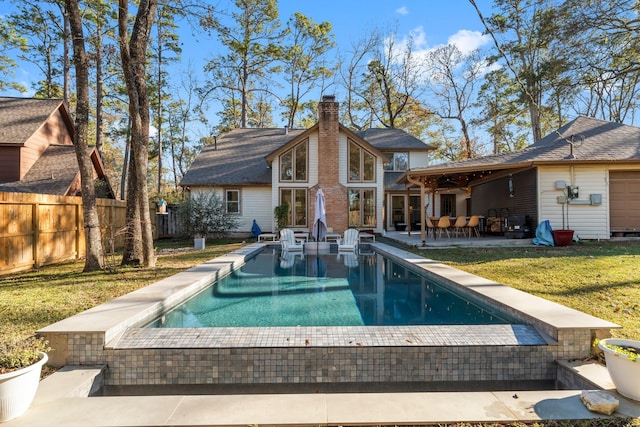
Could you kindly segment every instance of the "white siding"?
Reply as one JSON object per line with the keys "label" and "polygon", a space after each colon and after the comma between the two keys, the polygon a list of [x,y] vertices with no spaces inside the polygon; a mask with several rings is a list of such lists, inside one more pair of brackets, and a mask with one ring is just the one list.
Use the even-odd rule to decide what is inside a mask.
{"label": "white siding", "polygon": [[[610,234],[609,225],[608,184],[608,174],[607,167],[602,165],[586,166],[580,165],[576,166],[554,167],[540,167],[538,175],[538,191],[539,207],[538,217],[540,222],[549,219],[553,230],[563,228],[562,204],[558,203],[557,198],[563,195],[563,190],[556,190],[556,181],[565,181],[566,185],[579,186],[579,199],[572,201],[569,205],[565,205],[565,213],[568,212],[568,225],[565,219],[565,228],[573,229],[578,237],[584,239],[609,239]],[[602,205],[591,205],[589,202],[591,194],[602,194]]]}
{"label": "white siding", "polygon": [[429,166],[429,152],[409,152],[409,168],[412,169],[425,167]]}
{"label": "white siding", "polygon": [[[242,233],[250,233],[254,218],[263,232],[270,232],[273,228],[273,207],[271,204],[271,191],[270,187],[227,187],[230,189],[238,189],[240,192],[240,215],[238,218],[238,226],[235,232]],[[224,192],[228,188],[217,187],[204,187],[202,188],[194,188],[191,192],[192,196],[202,193],[215,191],[220,197],[224,198]]]}
{"label": "white siding", "polygon": [[244,187],[240,189],[241,207],[241,215],[239,223],[238,231],[243,232],[250,232],[254,218],[263,232],[270,232],[274,230],[274,222],[273,211],[274,207],[271,200],[271,187]]}

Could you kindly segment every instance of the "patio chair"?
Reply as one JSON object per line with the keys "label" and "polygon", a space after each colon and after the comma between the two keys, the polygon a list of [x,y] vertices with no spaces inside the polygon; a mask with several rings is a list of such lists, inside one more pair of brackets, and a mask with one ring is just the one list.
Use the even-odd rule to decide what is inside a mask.
{"label": "patio chair", "polygon": [[443,230],[446,232],[448,238],[450,238],[449,227],[452,225],[448,216],[444,216],[439,219],[437,227],[438,229],[439,235],[439,239],[440,237],[441,239]]}
{"label": "patio chair", "polygon": [[467,225],[467,221],[465,216],[458,216],[454,224],[454,229],[456,237],[458,237],[461,232],[463,234],[462,235],[466,237],[466,232],[465,230]]}
{"label": "patio chair", "polygon": [[302,251],[304,247],[304,242],[299,242],[296,238],[293,230],[289,229],[282,229],[280,232],[280,240],[282,247],[283,251]]}
{"label": "patio chair", "polygon": [[344,250],[355,251],[357,248],[359,240],[359,234],[358,230],[354,229],[347,229],[344,234],[343,238],[338,240],[338,251]]}
{"label": "patio chair", "polygon": [[432,222],[430,218],[427,217],[426,219],[427,237],[430,231],[431,232],[435,238],[436,225]]}
{"label": "patio chair", "polygon": [[478,215],[473,215],[466,226],[468,229],[469,234],[469,238],[471,238],[474,233],[479,239],[480,235],[479,230],[479,226],[480,220]]}

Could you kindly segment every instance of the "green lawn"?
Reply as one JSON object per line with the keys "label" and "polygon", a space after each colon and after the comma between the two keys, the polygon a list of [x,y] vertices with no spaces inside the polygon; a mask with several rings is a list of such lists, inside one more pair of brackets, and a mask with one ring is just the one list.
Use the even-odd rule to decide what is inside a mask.
{"label": "green lawn", "polygon": [[408,250],[460,269],[559,303],[620,325],[622,329],[611,331],[614,336],[623,338],[640,339],[640,241],[624,242],[584,242],[566,247],[478,248],[459,248],[424,250],[413,248]]}
{"label": "green lawn", "polygon": [[[593,243],[587,242],[563,248],[484,248],[419,250],[415,248],[406,249],[464,270],[563,304],[621,325],[622,329],[613,332],[614,336],[640,339],[640,242]],[[183,251],[170,249],[193,245],[190,241],[163,241],[158,243],[158,260],[156,269],[136,268],[116,268],[112,271],[83,274],[83,263],[47,267],[36,271],[0,276],[0,342],[11,336],[28,336],[42,327],[191,267],[240,247],[240,242],[208,242],[204,251]],[[451,424],[457,427],[567,427],[571,426],[594,427],[640,427],[640,419],[615,418],[610,420],[568,421],[552,421],[521,423],[467,423]]]}

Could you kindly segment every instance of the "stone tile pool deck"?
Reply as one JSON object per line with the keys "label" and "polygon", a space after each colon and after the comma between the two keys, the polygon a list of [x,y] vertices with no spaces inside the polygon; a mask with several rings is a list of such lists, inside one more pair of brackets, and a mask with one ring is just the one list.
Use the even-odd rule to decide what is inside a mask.
{"label": "stone tile pool deck", "polygon": [[[56,351],[49,357],[53,365],[108,365],[104,378],[105,384],[118,387],[159,385],[170,391],[174,386],[179,405],[198,402],[209,408],[224,400],[225,396],[186,396],[182,387],[243,384],[249,389],[260,384],[300,384],[337,382],[380,384],[391,382],[431,381],[436,383],[498,381],[511,382],[521,380],[523,373],[541,381],[556,377],[556,360],[586,358],[589,353],[592,336],[605,335],[616,325],[452,268],[387,245],[375,243],[376,250],[403,260],[428,273],[440,275],[453,285],[472,292],[480,298],[490,299],[503,308],[526,318],[526,325],[501,325],[474,327],[456,327],[450,326],[298,328],[219,328],[184,330],[139,329],[135,325],[162,312],[240,264],[264,244],[253,244],[127,295],[47,327],[38,332],[48,337]],[[331,407],[328,403],[343,396],[372,403],[379,393],[303,394],[261,394],[258,387],[244,402],[285,402],[288,395],[291,399],[320,399],[327,419]],[[95,401],[112,402],[170,402],[169,396],[149,396],[93,397],[77,405],[96,405]],[[430,392],[426,393],[392,393],[386,399],[390,402],[406,399],[457,399],[469,392],[452,394]],[[500,391],[479,393],[475,399],[487,399],[499,408]],[[511,419],[520,419],[511,411],[497,411],[495,420]],[[548,390],[541,392],[576,397],[576,392]],[[489,346],[494,355],[493,362],[485,359]],[[310,424],[326,423],[321,416]],[[201,425],[192,418],[185,425]],[[321,361],[324,368],[318,368],[312,360]],[[254,419],[247,423],[271,424]],[[473,417],[456,421],[485,420]],[[130,420],[127,425],[157,425],[136,423]],[[302,417],[293,424],[307,424]],[[382,418],[372,422],[385,423]],[[222,425],[217,422],[203,425]]]}

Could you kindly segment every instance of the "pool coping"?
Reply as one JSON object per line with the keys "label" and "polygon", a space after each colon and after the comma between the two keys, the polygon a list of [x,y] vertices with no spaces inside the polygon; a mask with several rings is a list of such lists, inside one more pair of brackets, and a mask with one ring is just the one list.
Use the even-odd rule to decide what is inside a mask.
{"label": "pool coping", "polygon": [[[101,352],[104,347],[117,342],[131,328],[143,321],[159,314],[168,307],[174,306],[208,285],[213,280],[240,266],[256,252],[268,245],[264,243],[253,243],[130,293],[43,328],[37,332],[47,337],[53,349],[49,357],[50,366],[60,367],[68,364],[70,352],[84,352],[82,363],[101,363],[90,352]],[[408,263],[414,267],[441,276],[453,285],[494,301],[505,307],[512,307],[523,314],[549,342],[560,340],[562,331],[589,330],[597,335],[606,336],[609,330],[620,326],[612,323],[457,269],[384,243],[371,243],[375,250]],[[374,327],[361,327],[361,333],[371,333]],[[359,345],[361,339],[357,335],[349,345]],[[572,354],[560,354],[562,358]],[[267,333],[269,328],[261,328]]]}

